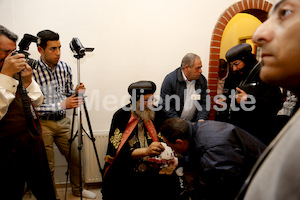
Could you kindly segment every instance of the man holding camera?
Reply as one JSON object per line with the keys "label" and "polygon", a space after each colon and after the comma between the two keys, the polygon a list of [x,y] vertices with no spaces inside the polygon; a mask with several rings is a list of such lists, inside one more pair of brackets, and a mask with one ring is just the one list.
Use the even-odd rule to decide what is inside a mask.
{"label": "man holding camera", "polygon": [[[75,92],[73,88],[71,68],[64,62],[60,60],[60,50],[61,46],[58,34],[50,30],[44,30],[37,33],[38,38],[37,43],[38,50],[41,55],[40,59],[37,63],[33,72],[35,79],[40,86],[45,97],[41,106],[37,109],[43,130],[43,137],[49,164],[54,184],[54,160],[53,141],[69,163],[70,169],[70,177],[73,195],[80,196],[80,171],[79,157],[77,147],[78,147],[76,139],[72,142],[71,149],[69,144],[70,134],[70,119],[66,115],[66,109],[73,109],[83,104],[83,98],[76,95],[79,93],[84,93],[85,89],[84,85],[82,84],[76,87]],[[86,198],[97,198],[94,193],[84,189],[82,192],[82,196]],[[69,155],[69,150],[71,150],[70,156]],[[59,199],[58,194],[57,197]]]}
{"label": "man holding camera", "polygon": [[[25,182],[32,191],[35,197],[42,200],[52,200],[56,198],[44,148],[42,137],[30,129],[29,124],[26,118],[24,107],[25,103],[20,90],[25,88],[28,96],[34,105],[37,106],[41,105],[43,98],[41,91],[38,85],[32,78],[32,70],[26,61],[24,54],[19,54],[11,55],[16,48],[17,35],[0,24],[0,175],[1,179],[0,184],[0,199],[22,199],[24,191]],[[24,87],[19,87],[20,83]]]}

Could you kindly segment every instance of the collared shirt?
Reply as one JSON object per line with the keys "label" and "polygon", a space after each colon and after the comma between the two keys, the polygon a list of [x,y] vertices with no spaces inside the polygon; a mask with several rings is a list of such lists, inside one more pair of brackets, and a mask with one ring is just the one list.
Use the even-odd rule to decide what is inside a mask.
{"label": "collared shirt", "polygon": [[[13,78],[6,75],[0,73],[0,120],[4,117],[8,110],[9,106],[16,96],[17,87],[19,83],[19,81]],[[43,96],[38,84],[32,79],[31,83],[26,89],[28,93],[28,95],[35,106],[38,106],[42,104]]]}
{"label": "collared shirt", "polygon": [[286,90],[286,100],[283,104],[282,109],[278,111],[277,115],[281,115],[292,116],[294,110],[296,106],[298,99],[295,94],[288,90],[287,92]]}
{"label": "collared shirt", "polygon": [[184,105],[183,110],[181,114],[180,118],[186,120],[192,120],[194,117],[196,109],[196,107],[193,102],[192,98],[193,97],[191,96],[196,94],[195,87],[196,80],[188,81],[183,71],[182,70],[182,74],[186,83],[187,90],[186,93]]}
{"label": "collared shirt", "polygon": [[[180,66],[173,71],[167,75],[164,79],[162,83],[160,95],[162,101],[160,101],[159,106],[162,106],[167,118],[180,118],[184,105],[185,101],[186,89],[187,87]],[[192,96],[194,100],[193,102],[196,107],[196,111],[192,120],[193,122],[197,121],[201,119],[208,119],[210,111],[210,102],[209,91],[207,88],[207,81],[205,77],[201,74],[200,78],[196,80],[195,85],[195,89],[197,94]]]}
{"label": "collared shirt", "polygon": [[36,110],[40,116],[54,113],[65,114],[65,109],[61,103],[66,100],[66,98],[74,94],[72,79],[72,75],[71,68],[64,62],[60,60],[53,70],[40,58],[37,65],[36,69],[33,70],[33,74],[36,81],[40,86],[41,90],[44,95],[44,99],[43,104]]}
{"label": "collared shirt", "polygon": [[220,77],[218,77],[217,94],[220,95],[224,93],[223,91],[226,78],[228,77],[229,71],[228,71],[226,75],[225,77],[224,75],[224,77],[220,79]]}
{"label": "collared shirt", "polygon": [[222,77],[224,78],[219,79],[221,78],[218,78],[217,93],[219,95],[223,94],[223,90],[225,82],[226,77]]}

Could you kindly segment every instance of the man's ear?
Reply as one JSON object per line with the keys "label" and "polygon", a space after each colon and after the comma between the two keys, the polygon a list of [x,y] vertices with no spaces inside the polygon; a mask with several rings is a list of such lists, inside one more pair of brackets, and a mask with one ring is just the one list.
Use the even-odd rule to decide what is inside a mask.
{"label": "man's ear", "polygon": [[185,65],[184,68],[184,70],[187,70],[189,67],[189,65]]}
{"label": "man's ear", "polygon": [[189,147],[189,141],[187,140],[177,139],[175,143],[175,144],[180,152],[183,153],[187,151]]}
{"label": "man's ear", "polygon": [[44,49],[40,46],[38,46],[38,50],[40,54],[43,50]]}
{"label": "man's ear", "polygon": [[176,139],[175,144],[183,145],[183,140],[179,139]]}

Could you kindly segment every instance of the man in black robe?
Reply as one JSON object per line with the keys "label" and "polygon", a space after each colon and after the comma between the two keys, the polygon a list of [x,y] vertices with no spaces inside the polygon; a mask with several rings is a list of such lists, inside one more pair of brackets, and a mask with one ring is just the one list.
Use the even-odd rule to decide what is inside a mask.
{"label": "man in black robe", "polygon": [[178,191],[178,177],[173,173],[169,175],[158,173],[161,169],[159,164],[151,162],[147,159],[161,154],[165,149],[161,143],[163,139],[159,131],[160,126],[163,122],[165,117],[163,111],[153,111],[158,109],[153,106],[152,102],[154,93],[156,89],[156,85],[150,81],[141,81],[133,83],[129,86],[128,91],[131,96],[131,103],[118,110],[113,117],[109,134],[109,138],[107,152],[105,159],[104,174],[102,192],[104,200],[119,199],[176,199]]}
{"label": "man in black robe", "polygon": [[229,63],[231,70],[225,82],[224,88],[228,89],[231,97],[227,99],[227,106],[229,113],[229,118],[227,122],[231,123],[247,131],[259,139],[265,144],[268,145],[277,134],[279,130],[275,128],[275,121],[277,113],[282,108],[283,99],[279,87],[270,85],[265,83],[260,79],[259,75],[261,67],[261,63],[256,60],[255,55],[251,53],[252,49],[251,45],[246,43],[242,43],[233,47],[227,51],[226,56],[227,62]]}

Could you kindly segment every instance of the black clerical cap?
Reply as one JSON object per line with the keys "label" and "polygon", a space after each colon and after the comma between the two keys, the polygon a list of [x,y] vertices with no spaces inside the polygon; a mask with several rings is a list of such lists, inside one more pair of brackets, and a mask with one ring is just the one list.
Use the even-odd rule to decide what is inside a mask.
{"label": "black clerical cap", "polygon": [[244,60],[244,59],[247,55],[252,54],[252,48],[250,44],[246,43],[242,43],[233,47],[229,50],[227,51],[226,56],[227,62],[232,62],[236,60]]}
{"label": "black clerical cap", "polygon": [[128,87],[128,91],[131,96],[135,94],[136,94],[136,99],[138,100],[140,97],[140,95],[153,94],[156,90],[156,86],[154,82],[150,81],[140,81],[133,83]]}

